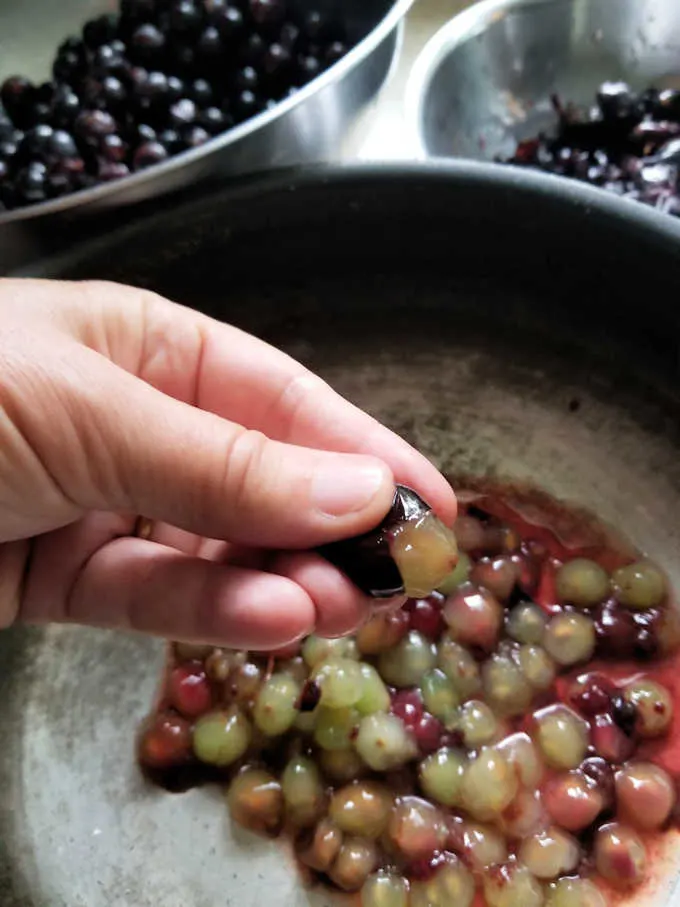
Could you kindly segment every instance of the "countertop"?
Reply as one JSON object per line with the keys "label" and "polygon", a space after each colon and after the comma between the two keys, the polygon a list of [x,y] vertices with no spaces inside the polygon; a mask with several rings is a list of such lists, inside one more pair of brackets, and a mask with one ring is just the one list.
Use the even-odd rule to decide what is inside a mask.
{"label": "countertop", "polygon": [[405,101],[406,87],[413,63],[426,43],[444,23],[470,5],[470,0],[417,0],[406,19],[400,56],[387,82],[376,99],[362,114],[344,145],[340,156],[344,161],[361,160],[407,160],[415,157],[414,137],[405,120]]}

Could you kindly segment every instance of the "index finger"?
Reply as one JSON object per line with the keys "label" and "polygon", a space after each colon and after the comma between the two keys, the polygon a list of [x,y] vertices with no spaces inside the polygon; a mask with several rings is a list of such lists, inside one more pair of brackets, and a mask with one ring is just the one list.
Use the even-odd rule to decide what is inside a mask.
{"label": "index finger", "polygon": [[[143,351],[131,365],[136,374],[164,392],[279,441],[305,447],[348,453],[362,453],[380,457],[391,469],[397,481],[415,488],[447,524],[454,523],[457,503],[452,488],[432,463],[403,439],[337,393],[329,385],[290,356],[242,330],[140,290],[97,283],[97,300],[119,326],[109,339],[107,354],[123,367],[130,368],[129,332],[121,332],[119,321],[123,312],[129,329],[130,308],[137,308],[143,325]],[[127,333],[126,343],[115,342]]]}
{"label": "index finger", "polygon": [[[111,283],[93,281],[70,285],[58,313],[69,316],[69,333],[77,323],[80,341],[164,393],[284,443],[342,453],[373,454],[387,464],[398,482],[413,487],[435,510],[443,521],[452,525],[456,515],[456,498],[449,484],[430,461],[400,437],[347,400],[293,358],[265,342],[237,328],[143,290]],[[47,281],[32,281],[35,297],[50,301],[55,285]]]}

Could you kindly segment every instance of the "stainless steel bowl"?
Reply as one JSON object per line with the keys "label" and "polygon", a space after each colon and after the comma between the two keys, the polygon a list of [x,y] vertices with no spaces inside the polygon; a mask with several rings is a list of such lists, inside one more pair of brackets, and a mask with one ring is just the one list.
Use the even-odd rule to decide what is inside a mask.
{"label": "stainless steel bowl", "polygon": [[408,117],[422,157],[451,155],[483,160],[512,155],[518,142],[554,125],[556,118],[549,99],[553,92],[580,105],[592,105],[597,86],[604,80],[624,80],[639,89],[649,86],[670,87],[680,83],[680,4],[675,0],[485,0],[452,19],[426,45],[415,64],[407,91]]}
{"label": "stainless steel bowl", "polygon": [[[36,222],[47,231],[59,230],[62,223],[140,202],[184,187],[206,178],[233,176],[269,168],[337,158],[339,148],[359,113],[381,88],[400,48],[401,22],[414,0],[314,0],[314,8],[328,11],[345,22],[352,43],[357,43],[346,57],[291,98],[192,151],[185,152],[160,165],[126,179],[52,201],[0,215],[0,247],[11,226],[32,228]],[[77,33],[86,19],[117,7],[115,0],[61,0],[46,7],[45,0],[0,0],[0,80],[14,73],[22,73],[40,81],[49,77],[49,66],[58,44],[69,34]],[[310,0],[291,0],[293,10],[311,7]]]}

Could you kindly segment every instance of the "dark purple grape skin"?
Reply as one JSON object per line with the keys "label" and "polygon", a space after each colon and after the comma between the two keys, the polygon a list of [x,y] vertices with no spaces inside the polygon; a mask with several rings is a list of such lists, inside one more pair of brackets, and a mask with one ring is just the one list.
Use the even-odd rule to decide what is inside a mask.
{"label": "dark purple grape skin", "polygon": [[95,49],[106,43],[116,38],[117,32],[117,27],[118,21],[116,16],[112,14],[107,14],[88,21],[84,25],[82,31],[82,36],[83,42],[88,49]]}
{"label": "dark purple grape skin", "polygon": [[118,161],[101,160],[99,164],[97,175],[102,182],[110,182],[130,175],[130,170],[126,163]]}
{"label": "dark purple grape skin", "polygon": [[403,580],[391,555],[388,540],[388,532],[402,522],[419,518],[430,512],[432,508],[409,487],[397,485],[391,509],[379,527],[358,537],[329,544],[317,549],[319,554],[340,570],[364,593],[375,598],[389,598],[404,593]]}
{"label": "dark purple grape skin", "polygon": [[124,141],[120,135],[114,134],[103,136],[100,146],[99,153],[103,159],[112,163],[121,163],[125,161],[129,150],[128,144]]}
{"label": "dark purple grape skin", "polygon": [[186,96],[191,100],[199,107],[206,107],[213,103],[215,95],[213,88],[207,80],[200,78],[191,82],[187,87]]}
{"label": "dark purple grape skin", "polygon": [[183,143],[180,133],[174,129],[169,128],[162,131],[158,134],[158,140],[167,150],[170,155],[180,152],[183,148]]}
{"label": "dark purple grape skin", "polygon": [[307,54],[299,56],[297,62],[297,71],[300,79],[304,82],[308,82],[317,77],[320,73],[322,68],[319,60],[316,56]]}
{"label": "dark purple grape skin", "polygon": [[214,26],[210,25],[204,29],[199,38],[197,44],[197,50],[200,57],[204,62],[208,62],[216,60],[220,60],[224,52],[224,45],[219,30]]}
{"label": "dark purple grape skin", "polygon": [[238,70],[236,77],[236,85],[239,90],[246,90],[255,91],[259,84],[259,77],[256,69],[251,66],[246,66]]}
{"label": "dark purple grape skin", "polygon": [[98,145],[103,137],[117,132],[117,125],[115,120],[108,112],[99,110],[85,110],[80,113],[76,119],[74,129],[76,134],[86,143],[90,145]]}
{"label": "dark purple grape skin", "polygon": [[167,149],[158,141],[151,141],[143,144],[138,147],[133,157],[133,169],[138,171],[155,165],[161,163],[169,157]]}
{"label": "dark purple grape skin", "polygon": [[228,117],[219,107],[209,107],[199,113],[198,118],[198,125],[205,129],[211,135],[217,135],[224,131],[228,127],[229,123]]}
{"label": "dark purple grape skin", "polygon": [[164,34],[154,25],[150,23],[145,23],[137,28],[134,32],[131,39],[131,49],[135,52],[137,57],[142,60],[152,60],[158,57],[160,52],[164,49],[166,42]]}
{"label": "dark purple grape skin", "polygon": [[285,0],[249,0],[249,11],[252,18],[256,25],[263,28],[268,29],[272,28],[281,23],[285,17],[286,9],[286,5]]}
{"label": "dark purple grape skin", "polygon": [[263,70],[266,75],[271,78],[284,78],[292,63],[292,57],[289,50],[279,43],[275,42],[270,45],[265,54],[263,61]]}
{"label": "dark purple grape skin", "polygon": [[187,98],[182,98],[170,107],[168,119],[171,126],[175,128],[181,128],[189,126],[195,123],[197,118],[197,108],[195,103],[191,100]]}
{"label": "dark purple grape skin", "polygon": [[202,23],[202,17],[199,5],[192,0],[174,0],[170,9],[169,18],[170,30],[175,33],[185,35],[195,33],[200,27]]}
{"label": "dark purple grape skin", "polygon": [[33,161],[18,172],[15,182],[15,188],[19,198],[30,204],[37,203],[45,200],[47,196],[47,168],[45,164],[41,162]]}
{"label": "dark purple grape skin", "polygon": [[193,126],[183,132],[182,136],[183,144],[186,149],[191,149],[199,147],[206,143],[210,138],[209,134],[202,126]]}
{"label": "dark purple grape skin", "polygon": [[212,14],[210,20],[218,30],[222,39],[228,43],[233,43],[243,32],[245,28],[245,22],[243,14],[237,5],[227,5],[222,9]]}

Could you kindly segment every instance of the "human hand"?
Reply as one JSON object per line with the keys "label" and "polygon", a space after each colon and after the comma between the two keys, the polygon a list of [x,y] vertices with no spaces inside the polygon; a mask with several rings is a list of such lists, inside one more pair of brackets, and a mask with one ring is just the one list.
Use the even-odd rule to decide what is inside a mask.
{"label": "human hand", "polygon": [[[389,510],[396,480],[414,487],[449,525],[455,517],[455,498],[447,483],[424,457],[286,355],[243,332],[144,291],[112,284],[0,280],[0,628],[18,619],[31,622],[64,621],[135,630],[176,638],[264,650],[282,646],[314,630],[331,637],[352,631],[362,620],[371,602],[340,573],[308,549],[357,534],[375,527]],[[150,539],[133,536],[139,514],[153,522]]]}

